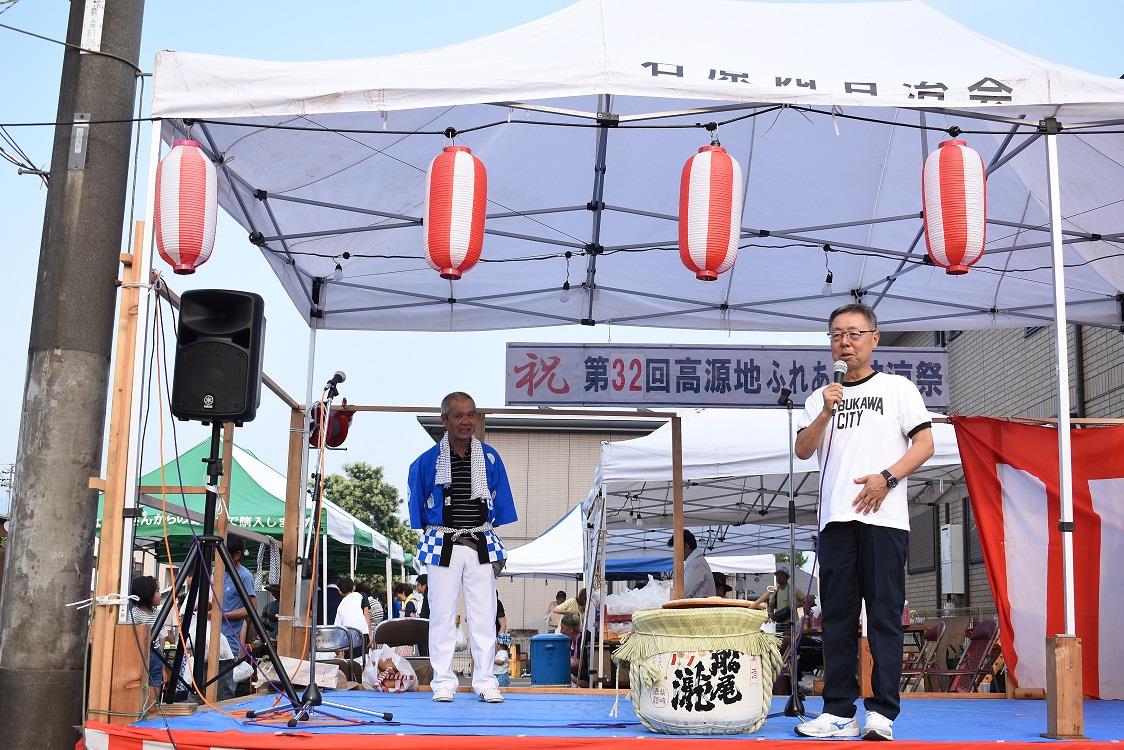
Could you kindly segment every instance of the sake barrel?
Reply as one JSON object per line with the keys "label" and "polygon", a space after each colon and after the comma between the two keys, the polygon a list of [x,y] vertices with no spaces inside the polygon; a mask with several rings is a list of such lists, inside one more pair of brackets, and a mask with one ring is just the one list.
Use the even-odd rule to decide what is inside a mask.
{"label": "sake barrel", "polygon": [[781,664],[778,638],[760,630],[766,619],[765,611],[738,607],[702,607],[637,611],[633,618],[635,630],[613,655],[614,661],[630,663],[630,696],[636,716],[650,731],[671,734],[738,734],[755,732],[765,723],[772,696],[772,687]]}

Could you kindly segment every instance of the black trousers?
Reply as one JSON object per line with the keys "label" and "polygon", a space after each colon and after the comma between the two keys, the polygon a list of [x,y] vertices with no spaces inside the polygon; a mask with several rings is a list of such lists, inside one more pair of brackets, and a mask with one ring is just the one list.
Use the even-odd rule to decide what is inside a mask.
{"label": "black trousers", "polygon": [[909,532],[855,521],[830,523],[821,531],[819,547],[821,606],[826,677],[823,696],[825,712],[847,718],[855,716],[855,702],[860,693],[857,675],[860,607],[864,598],[866,602],[868,640],[873,661],[872,697],[865,700],[865,708],[893,720],[900,712],[899,685],[902,665],[903,643],[902,612],[904,604],[905,566]]}

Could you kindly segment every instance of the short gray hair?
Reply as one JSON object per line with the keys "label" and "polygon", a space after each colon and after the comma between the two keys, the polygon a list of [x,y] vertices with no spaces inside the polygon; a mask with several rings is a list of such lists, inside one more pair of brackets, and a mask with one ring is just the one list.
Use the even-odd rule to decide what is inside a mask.
{"label": "short gray hair", "polygon": [[475,407],[475,400],[467,393],[460,391],[456,391],[448,394],[442,399],[440,409],[440,417],[443,421],[448,417],[450,409],[451,402],[455,400],[466,400],[472,402]]}
{"label": "short gray hair", "polygon": [[875,311],[870,306],[860,303],[849,303],[834,310],[829,317],[829,328],[837,316],[845,314],[857,313],[865,316],[872,330],[877,330],[878,326]]}

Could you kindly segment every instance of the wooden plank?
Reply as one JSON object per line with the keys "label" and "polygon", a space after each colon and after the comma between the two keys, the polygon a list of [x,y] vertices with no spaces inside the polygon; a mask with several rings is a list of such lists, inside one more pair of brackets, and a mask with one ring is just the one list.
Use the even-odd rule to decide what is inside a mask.
{"label": "wooden plank", "polygon": [[[213,572],[214,595],[219,598],[209,610],[211,634],[207,644],[207,673],[209,681],[218,673],[220,640],[223,636],[221,630],[225,567],[220,557],[215,555]],[[230,422],[225,422],[222,429],[222,475],[219,482],[219,492],[221,503],[217,509],[214,534],[225,539],[227,528],[228,512],[221,512],[224,505],[229,510],[234,424]],[[218,682],[211,682],[206,689],[206,699],[213,704],[217,699]]]}
{"label": "wooden plank", "polygon": [[[299,552],[297,548],[300,519],[300,508],[303,495],[302,458],[304,454],[304,414],[301,409],[291,409],[286,476],[286,490],[284,524],[281,553],[281,587],[278,613],[282,616],[290,616],[294,613],[296,585],[300,582],[296,563]],[[303,655],[292,649],[293,621],[279,618],[277,646],[280,655],[298,658]]]}
{"label": "wooden plank", "polygon": [[[124,269],[116,332],[116,357],[114,362],[105,490],[94,596],[99,597],[120,593],[124,523],[123,515],[126,496],[125,477],[127,469],[131,409],[134,385],[132,375],[136,351],[140,290],[137,286],[140,264],[130,263]],[[108,714],[114,676],[115,643],[120,606],[94,606],[91,628],[91,655],[87,704],[89,716],[96,720],[112,721],[114,717]],[[144,240],[145,222],[139,221],[134,224],[133,243],[134,252],[139,252]]]}
{"label": "wooden plank", "polygon": [[873,693],[871,682],[871,677],[873,666],[873,662],[867,637],[861,636],[859,642],[859,663],[858,667],[859,671],[860,693],[862,697],[871,697]]}
{"label": "wooden plank", "polygon": [[147,687],[148,647],[150,640],[149,626],[137,625],[135,632],[132,624],[115,624],[113,663],[114,668],[110,679],[108,705],[109,714],[107,718],[109,724],[126,725],[140,718],[149,691]]}
{"label": "wooden plank", "polygon": [[154,485],[139,485],[138,490],[141,494],[164,495],[188,494],[195,495],[200,495],[205,494],[207,490],[205,486]]}
{"label": "wooden plank", "polygon": [[1072,636],[1047,637],[1046,689],[1047,701],[1047,730],[1041,736],[1053,739],[1084,739],[1081,645],[1080,639]]}

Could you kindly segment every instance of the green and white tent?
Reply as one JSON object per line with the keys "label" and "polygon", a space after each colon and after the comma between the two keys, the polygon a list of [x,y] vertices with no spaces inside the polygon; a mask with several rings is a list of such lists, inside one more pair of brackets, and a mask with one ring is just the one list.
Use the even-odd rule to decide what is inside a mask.
{"label": "green and white tent", "polygon": [[[229,521],[252,532],[280,539],[284,531],[286,479],[283,475],[244,448],[233,445],[230,482]],[[328,565],[342,571],[350,570],[350,555],[356,555],[356,571],[382,573],[387,555],[395,563],[412,566],[412,555],[407,556],[401,546],[325,498],[321,515],[321,533],[328,535]],[[182,511],[185,506],[194,513],[202,515],[206,496],[199,494],[170,494],[147,494],[148,499],[167,503],[166,527],[174,559],[181,559],[191,541],[192,534],[202,534],[202,524],[190,521]],[[206,484],[206,466],[203,460],[209,455],[210,441],[204,440],[172,461],[144,475],[140,481],[140,485],[197,486]],[[142,505],[140,517],[135,520],[137,540],[148,542],[164,538],[165,512]],[[306,513],[305,535],[316,530],[310,508]],[[257,546],[251,542],[247,547],[247,557],[253,556]],[[163,544],[159,544],[156,551],[159,558],[164,559]],[[99,527],[102,513],[99,500]]]}

